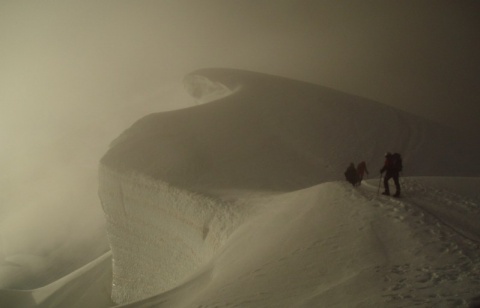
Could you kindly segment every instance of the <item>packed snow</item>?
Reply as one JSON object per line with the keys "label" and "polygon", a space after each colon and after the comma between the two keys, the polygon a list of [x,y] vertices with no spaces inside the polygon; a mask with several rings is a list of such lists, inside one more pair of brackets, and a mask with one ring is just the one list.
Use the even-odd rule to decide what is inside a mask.
{"label": "packed snow", "polygon": [[[189,108],[147,115],[114,140],[99,165],[99,195],[103,209],[111,251],[99,255],[97,259],[55,281],[35,288],[15,287],[6,270],[1,271],[0,307],[373,307],[480,307],[480,192],[480,165],[473,163],[480,153],[477,145],[451,129],[379,103],[317,85],[264,74],[228,69],[204,69],[185,77],[186,90],[201,104]],[[402,153],[404,166],[401,198],[381,196],[380,170],[385,151]],[[343,173],[350,162],[366,161],[370,173],[358,188],[344,181]],[[3,256],[6,261],[42,268],[41,256]]]}

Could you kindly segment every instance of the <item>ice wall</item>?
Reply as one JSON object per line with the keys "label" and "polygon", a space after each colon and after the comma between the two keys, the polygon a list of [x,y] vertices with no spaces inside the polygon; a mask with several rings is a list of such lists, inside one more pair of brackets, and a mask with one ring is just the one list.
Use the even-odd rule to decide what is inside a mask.
{"label": "ice wall", "polygon": [[113,265],[112,300],[117,303],[125,303],[141,299],[175,287],[196,270],[199,266],[207,261],[222,244],[240,222],[245,214],[245,208],[239,208],[232,203],[223,202],[176,188],[164,182],[142,175],[117,172],[103,165],[99,171],[99,194],[107,222],[107,231],[112,251]]}

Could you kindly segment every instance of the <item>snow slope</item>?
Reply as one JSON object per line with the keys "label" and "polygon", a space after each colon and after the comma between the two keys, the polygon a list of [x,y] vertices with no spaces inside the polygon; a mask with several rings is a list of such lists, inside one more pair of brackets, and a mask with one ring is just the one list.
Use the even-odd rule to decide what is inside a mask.
{"label": "snow slope", "polygon": [[[377,179],[368,180],[358,190],[343,182],[331,182],[292,192],[241,198],[242,202],[259,209],[257,214],[238,228],[213,258],[169,292],[158,292],[151,297],[118,307],[474,307],[479,304],[480,267],[479,244],[459,234],[465,222],[474,224],[478,220],[480,199],[457,195],[458,190],[464,190],[466,182],[478,187],[480,178],[467,179],[422,177],[418,178],[404,178],[402,182],[406,197],[399,199],[377,196]],[[110,307],[108,288],[111,282],[110,266],[104,262],[107,256],[51,285],[31,291],[1,291],[0,296],[2,307]],[[452,222],[440,212],[460,210],[467,212],[459,226]],[[424,204],[435,205],[439,212],[424,209]],[[447,186],[449,190],[438,187]]]}
{"label": "snow slope", "polygon": [[[361,159],[380,164],[384,151],[389,150],[403,152],[408,174],[478,175],[478,170],[471,170],[472,152],[457,136],[441,127],[395,109],[319,86],[261,74],[231,70],[205,70],[196,72],[184,79],[188,89],[200,100],[204,97],[215,97],[215,101],[192,108],[150,115],[137,122],[116,140],[101,161],[100,176],[100,195],[107,219],[107,226],[114,260],[112,299],[119,304],[134,301],[176,287],[182,280],[211,259],[238,224],[249,217],[249,207],[232,206],[223,200],[234,191],[293,191],[324,182],[341,179],[343,169],[350,161]],[[224,89],[237,88],[229,93]],[[432,161],[432,153],[436,153],[436,158]]]}
{"label": "snow slope", "polygon": [[[449,129],[385,105],[316,85],[258,73],[225,69],[198,70],[185,78],[186,89],[203,104],[185,109],[149,115],[141,119],[116,139],[100,162],[99,175],[99,194],[105,214],[112,257],[105,255],[68,276],[42,288],[28,291],[0,290],[0,306],[51,307],[105,307],[117,304],[122,307],[471,307],[480,304],[479,204],[480,166],[470,163],[478,154],[478,147]],[[378,171],[386,151],[398,151],[404,156],[403,199],[378,196]],[[356,189],[343,181],[343,172],[349,163],[366,160],[372,178]]]}
{"label": "snow slope", "polygon": [[[210,264],[206,265],[186,283],[171,291],[125,307],[149,307],[153,305],[160,307],[467,307],[479,294],[480,260],[478,243],[465,238],[416,204],[420,200],[435,201],[427,197],[396,199],[380,197],[376,194],[376,181],[372,180],[358,190],[345,183],[331,182],[292,192],[250,199],[249,203],[261,209],[258,214],[239,228]],[[417,195],[423,192],[422,181],[410,178],[403,183],[408,194]],[[456,198],[455,206],[461,207],[470,201]],[[434,192],[428,187],[429,196]],[[478,219],[478,199],[476,213]]]}

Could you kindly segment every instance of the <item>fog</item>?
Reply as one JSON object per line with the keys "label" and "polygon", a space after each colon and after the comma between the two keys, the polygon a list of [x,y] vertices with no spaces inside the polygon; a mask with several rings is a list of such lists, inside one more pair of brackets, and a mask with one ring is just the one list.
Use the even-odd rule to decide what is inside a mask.
{"label": "fog", "polygon": [[97,166],[110,141],[139,118],[149,113],[187,107],[197,103],[182,90],[182,78],[195,69],[209,67],[238,68],[279,75],[323,85],[372,99],[434,120],[476,136],[480,130],[479,82],[480,60],[480,4],[476,1],[274,1],[168,1],[127,1],[53,2],[3,0],[0,4],[0,141],[3,148],[0,154],[0,224],[3,239],[1,252],[5,255],[38,249],[46,251],[72,234],[95,234],[102,228],[101,209],[97,195]]}

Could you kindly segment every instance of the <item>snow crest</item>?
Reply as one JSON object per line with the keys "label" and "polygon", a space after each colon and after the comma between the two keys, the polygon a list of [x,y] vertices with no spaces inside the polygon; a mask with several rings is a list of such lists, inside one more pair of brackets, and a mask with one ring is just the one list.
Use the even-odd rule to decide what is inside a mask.
{"label": "snow crest", "polygon": [[462,176],[479,176],[480,166],[470,164],[478,155],[478,151],[456,133],[449,129],[388,106],[321,86],[274,76],[235,70],[211,69],[197,71],[186,77],[185,87],[197,99],[211,103],[174,111],[151,114],[139,120],[116,139],[101,161],[99,172],[99,194],[105,213],[113,260],[112,299],[117,303],[128,303],[173,289],[189,279],[223,247],[229,237],[257,208],[237,198],[237,194],[284,193],[297,191],[329,181],[343,180],[343,173],[348,163],[365,160],[373,176],[381,168],[385,151],[401,152],[404,160],[404,176],[437,175]]}
{"label": "snow crest", "polygon": [[201,265],[208,261],[240,222],[242,217],[240,211],[234,205],[182,190],[160,181],[138,174],[123,174],[105,167],[100,167],[99,176],[99,196],[106,215],[108,235],[112,251],[113,265],[112,300],[117,303],[127,303],[148,297],[173,288],[195,271]]}
{"label": "snow crest", "polygon": [[191,96],[195,98],[198,103],[206,103],[214,101],[230,95],[240,89],[240,85],[234,85],[228,86],[224,84],[217,81],[213,81],[205,76],[195,74],[191,74],[186,76],[184,80],[184,86],[187,91]]}

